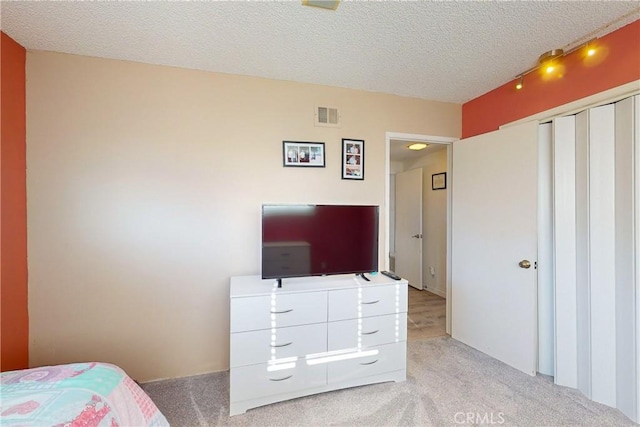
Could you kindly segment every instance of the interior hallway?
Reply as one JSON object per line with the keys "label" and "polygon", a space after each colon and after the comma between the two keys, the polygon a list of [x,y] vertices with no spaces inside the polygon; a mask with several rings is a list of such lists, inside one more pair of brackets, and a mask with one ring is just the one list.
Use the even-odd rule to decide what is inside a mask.
{"label": "interior hallway", "polygon": [[441,297],[426,290],[417,290],[409,285],[408,302],[408,310],[407,333],[408,341],[420,340],[437,337],[446,336],[446,299]]}

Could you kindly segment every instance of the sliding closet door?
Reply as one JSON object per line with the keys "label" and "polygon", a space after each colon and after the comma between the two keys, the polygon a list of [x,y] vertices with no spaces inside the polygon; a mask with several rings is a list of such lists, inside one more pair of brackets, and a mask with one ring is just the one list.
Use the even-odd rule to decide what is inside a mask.
{"label": "sliding closet door", "polygon": [[553,138],[551,122],[539,125],[538,132],[538,253],[537,295],[538,315],[538,362],[537,371],[542,374],[554,376],[554,323],[555,311],[554,307],[553,230],[553,190],[552,145]]}
{"label": "sliding closet door", "polygon": [[615,377],[617,402],[617,407],[624,413],[637,420],[636,381],[638,374],[636,360],[636,336],[635,299],[637,288],[634,276],[634,163],[634,149],[633,142],[638,111],[633,106],[639,97],[634,97],[618,102],[615,106],[615,206],[615,263],[616,283],[615,292],[616,316],[615,320],[616,326],[616,365],[618,369]]}
{"label": "sliding closet door", "polygon": [[563,308],[555,312],[556,336],[555,346],[556,350],[554,373],[556,384],[577,388],[577,330],[575,326],[577,293],[576,288],[576,149],[575,137],[576,116],[568,116],[554,120],[553,125],[554,211],[554,229],[555,267],[555,306]]}
{"label": "sliding closet door", "polygon": [[638,212],[638,97],[584,111],[574,116],[558,118],[553,122],[554,182],[554,239],[556,322],[555,382],[559,384],[576,388],[593,400],[619,409],[637,423],[639,415],[639,343],[640,323],[637,268],[639,235]]}
{"label": "sliding closet door", "polygon": [[591,363],[591,398],[595,401],[616,407],[615,381],[616,377],[616,344],[615,301],[616,285],[615,261],[615,105],[606,105],[590,109],[589,126],[589,255],[590,313],[591,341],[590,345]]}
{"label": "sliding closet door", "polygon": [[577,361],[576,365],[577,375],[577,388],[588,397],[591,397],[590,366],[591,348],[589,292],[589,205],[588,167],[589,157],[588,153],[589,139],[589,110],[576,114],[576,129],[575,133],[576,151],[576,161],[575,165],[576,179],[576,200],[575,204],[576,220],[576,315],[573,326],[576,330],[577,350]]}

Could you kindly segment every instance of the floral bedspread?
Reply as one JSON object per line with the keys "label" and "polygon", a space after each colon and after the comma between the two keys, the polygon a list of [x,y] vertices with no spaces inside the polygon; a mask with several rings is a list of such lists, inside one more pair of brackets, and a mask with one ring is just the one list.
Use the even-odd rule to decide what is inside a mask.
{"label": "floral bedspread", "polygon": [[121,426],[169,426],[167,420],[140,387],[121,369],[115,365],[100,363],[79,363],[5,372],[0,375],[0,426],[67,426],[71,427],[90,426],[110,427]]}

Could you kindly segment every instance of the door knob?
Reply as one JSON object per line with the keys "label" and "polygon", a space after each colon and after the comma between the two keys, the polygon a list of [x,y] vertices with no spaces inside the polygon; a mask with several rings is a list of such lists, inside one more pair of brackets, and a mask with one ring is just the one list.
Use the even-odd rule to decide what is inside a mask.
{"label": "door knob", "polygon": [[518,266],[525,269],[529,269],[531,267],[531,263],[530,261],[525,259],[525,260],[520,261],[518,265],[520,265]]}
{"label": "door knob", "polygon": [[410,237],[414,238],[422,238],[422,234],[416,234]]}

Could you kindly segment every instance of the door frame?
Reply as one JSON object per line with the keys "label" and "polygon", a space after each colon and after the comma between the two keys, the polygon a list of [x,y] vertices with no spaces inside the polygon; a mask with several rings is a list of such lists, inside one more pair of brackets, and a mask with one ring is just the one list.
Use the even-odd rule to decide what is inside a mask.
{"label": "door frame", "polygon": [[451,228],[452,213],[451,209],[453,181],[452,144],[460,139],[456,137],[449,137],[393,132],[385,132],[385,234],[384,249],[385,257],[384,264],[386,270],[389,270],[390,240],[390,208],[390,150],[391,140],[411,142],[422,142],[432,144],[441,144],[447,146],[447,170],[448,174],[447,185],[447,224],[447,259],[446,290],[447,294],[446,303],[446,333],[451,335]]}

